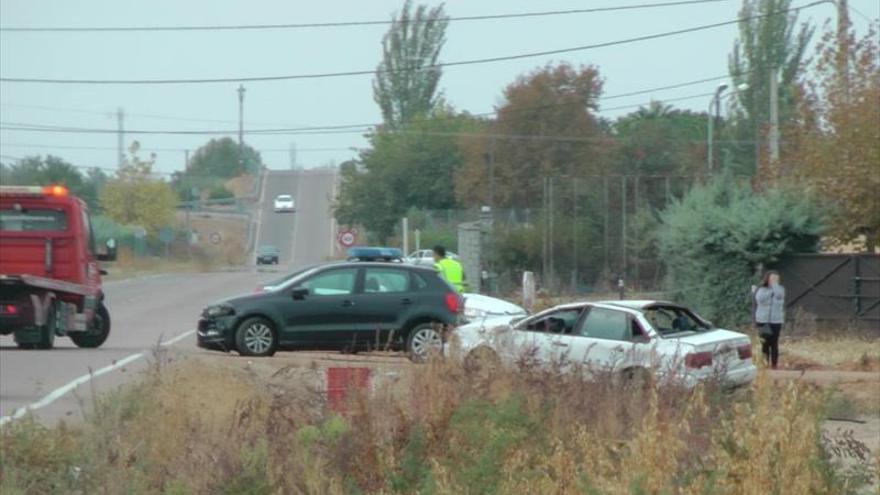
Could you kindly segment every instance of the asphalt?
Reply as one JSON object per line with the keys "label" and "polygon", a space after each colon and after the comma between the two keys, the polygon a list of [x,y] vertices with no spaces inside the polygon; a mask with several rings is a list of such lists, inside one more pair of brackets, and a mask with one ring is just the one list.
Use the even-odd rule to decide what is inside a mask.
{"label": "asphalt", "polygon": [[[158,275],[105,283],[105,291],[112,322],[111,335],[103,346],[97,349],[79,349],[67,338],[56,338],[55,349],[45,351],[17,349],[11,336],[0,337],[0,417],[8,417],[21,408],[60,394],[59,390],[74,380],[122,362],[126,363],[78,386],[33,413],[40,419],[50,423],[63,418],[78,418],[88,409],[93,394],[112,389],[130,380],[149,364],[151,355],[164,347],[158,344],[186,335],[168,347],[176,354],[209,352],[196,348],[193,331],[202,307],[214,301],[252,291],[259,285],[297,267],[327,260],[333,253],[331,201],[335,178],[332,171],[276,171],[266,175],[265,190],[258,207],[257,245],[274,243],[281,251],[281,263],[276,267],[258,269],[251,265],[234,270],[214,273]],[[272,204],[275,194],[292,193],[297,200],[297,211],[293,213],[273,213]]]}

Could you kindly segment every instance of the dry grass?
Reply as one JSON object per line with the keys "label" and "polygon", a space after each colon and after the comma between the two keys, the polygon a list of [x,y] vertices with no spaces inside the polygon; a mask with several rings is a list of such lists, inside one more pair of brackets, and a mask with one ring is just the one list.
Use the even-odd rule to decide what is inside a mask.
{"label": "dry grass", "polygon": [[172,258],[146,257],[134,257],[129,249],[124,248],[119,250],[117,260],[106,265],[108,275],[103,277],[105,281],[120,280],[139,277],[149,275],[169,273],[192,273],[209,271],[217,266],[217,262],[206,256],[198,256],[188,260],[184,260]]}
{"label": "dry grass", "polygon": [[[260,379],[252,372],[191,362],[152,370],[141,382],[102,399],[83,427],[47,429],[31,421],[16,422],[0,430],[0,490],[5,494],[32,493],[389,494],[394,493],[467,494],[472,493],[527,494],[599,493],[604,494],[756,494],[847,494],[863,488],[866,470],[879,467],[857,444],[824,440],[820,427],[825,408],[823,392],[795,382],[776,386],[761,376],[751,389],[726,394],[710,386],[691,391],[652,384],[646,387],[622,386],[607,378],[591,381],[528,367],[474,374],[450,361],[433,360],[415,368],[397,383],[380,384],[372,394],[354,396],[344,417],[328,412],[319,391],[280,372],[272,379]],[[829,454],[831,450],[857,460],[845,474]]]}
{"label": "dry grass", "polygon": [[824,337],[818,336],[796,339],[783,339],[780,346],[784,358],[782,361],[785,366],[785,360],[809,364],[823,368],[851,371],[880,371],[880,339],[849,335]]}

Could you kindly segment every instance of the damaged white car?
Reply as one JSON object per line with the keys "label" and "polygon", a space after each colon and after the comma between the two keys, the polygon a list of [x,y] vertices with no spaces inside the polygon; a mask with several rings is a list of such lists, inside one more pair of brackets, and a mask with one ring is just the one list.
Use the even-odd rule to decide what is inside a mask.
{"label": "damaged white car", "polygon": [[526,357],[539,365],[560,366],[564,369],[577,369],[589,373],[600,370],[612,373],[616,376],[631,377],[651,373],[659,380],[673,381],[689,388],[708,379],[718,379],[726,386],[748,385],[755,377],[757,370],[752,359],[751,341],[745,334],[717,328],[685,307],[671,303],[655,301],[610,301],[593,303],[586,302],[562,305],[525,318],[492,318],[463,325],[454,332],[456,342],[448,352],[467,360],[485,359],[511,367]]}

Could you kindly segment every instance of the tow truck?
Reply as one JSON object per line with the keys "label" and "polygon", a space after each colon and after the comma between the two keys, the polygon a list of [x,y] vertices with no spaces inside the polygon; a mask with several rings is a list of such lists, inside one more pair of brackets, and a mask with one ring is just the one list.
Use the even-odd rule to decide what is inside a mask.
{"label": "tow truck", "polygon": [[88,208],[85,202],[69,193],[64,186],[0,186],[0,335],[12,334],[19,348],[36,349],[52,349],[56,337],[67,336],[80,348],[97,348],[105,342],[110,332],[111,321],[104,299],[101,276],[106,274],[98,262],[116,260],[116,240],[108,239],[103,253],[97,253]]}

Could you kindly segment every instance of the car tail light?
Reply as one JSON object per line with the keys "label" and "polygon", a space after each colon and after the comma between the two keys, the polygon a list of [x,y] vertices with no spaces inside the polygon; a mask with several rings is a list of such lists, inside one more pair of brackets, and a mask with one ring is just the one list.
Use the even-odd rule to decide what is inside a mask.
{"label": "car tail light", "polygon": [[0,305],[0,314],[3,314],[14,315],[18,314],[18,309],[15,305],[9,304],[5,305]]}
{"label": "car tail light", "polygon": [[744,360],[752,358],[752,348],[751,344],[743,344],[745,345],[737,346],[737,350],[740,360]]}
{"label": "car tail light", "polygon": [[455,293],[447,293],[445,296],[445,301],[447,309],[452,313],[456,314],[462,311],[461,299],[459,295]]}
{"label": "car tail light", "polygon": [[712,365],[713,361],[711,352],[705,351],[707,352],[700,352],[687,354],[685,358],[685,364],[687,368],[697,369],[708,366]]}

